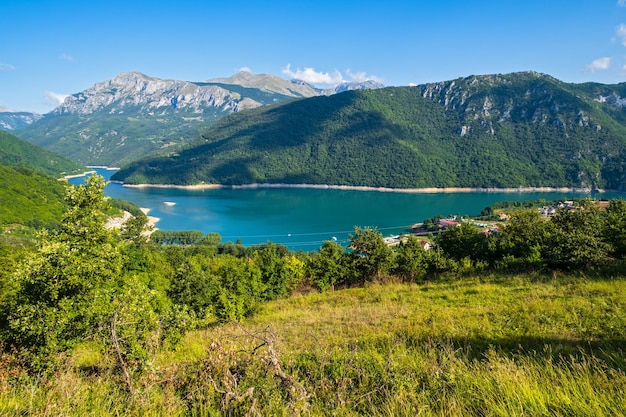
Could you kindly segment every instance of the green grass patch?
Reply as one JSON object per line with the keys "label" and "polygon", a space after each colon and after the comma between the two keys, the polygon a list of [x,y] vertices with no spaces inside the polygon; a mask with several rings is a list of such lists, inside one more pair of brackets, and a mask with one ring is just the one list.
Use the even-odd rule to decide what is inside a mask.
{"label": "green grass patch", "polygon": [[[114,367],[89,374],[69,367],[42,378],[0,376],[0,415],[162,415],[242,415],[495,416],[624,416],[626,384],[626,279],[554,275],[550,276],[487,276],[422,284],[391,284],[296,296],[266,304],[256,316],[241,323],[231,323],[189,333],[175,350],[155,358],[152,370],[136,378],[137,392],[133,395],[124,392]],[[82,348],[73,355],[77,362],[89,364],[97,357]]]}

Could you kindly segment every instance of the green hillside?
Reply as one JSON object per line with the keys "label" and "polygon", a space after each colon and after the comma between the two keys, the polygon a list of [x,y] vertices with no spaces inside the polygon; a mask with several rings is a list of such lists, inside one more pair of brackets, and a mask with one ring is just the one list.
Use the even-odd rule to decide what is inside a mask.
{"label": "green hillside", "polygon": [[38,146],[32,144],[4,131],[0,131],[0,164],[10,166],[29,168],[38,172],[58,177],[65,174],[69,174],[81,172],[85,170],[84,166],[52,152],[45,150]]}
{"label": "green hillside", "polygon": [[15,223],[36,226],[59,222],[66,207],[64,199],[64,182],[35,172],[25,168],[11,167],[0,165],[0,224],[10,224]]}
{"label": "green hillside", "polygon": [[[210,125],[210,121],[206,122],[194,121],[199,116],[191,114],[159,115],[143,114],[141,109],[127,110],[122,114],[110,114],[105,111],[88,115],[78,114],[49,115],[38,122],[19,131],[24,137],[44,148],[53,150],[74,160],[93,165],[117,166],[134,161],[152,153],[167,151],[171,147],[175,149],[197,135],[203,126]],[[209,109],[201,116],[208,121],[219,118],[219,109]]]}
{"label": "green hillside", "polygon": [[414,87],[391,87],[377,90],[351,91],[328,97],[316,97],[242,112],[228,116],[203,133],[190,148],[172,156],[142,160],[118,172],[113,178],[130,183],[161,183],[182,184],[215,183],[229,185],[256,183],[302,183],[405,188],[438,187],[527,187],[553,186],[603,188],[623,188],[626,180],[623,163],[626,159],[626,115],[619,98],[626,95],[626,85],[567,84],[545,75],[529,72],[504,75],[475,76],[457,80]]}

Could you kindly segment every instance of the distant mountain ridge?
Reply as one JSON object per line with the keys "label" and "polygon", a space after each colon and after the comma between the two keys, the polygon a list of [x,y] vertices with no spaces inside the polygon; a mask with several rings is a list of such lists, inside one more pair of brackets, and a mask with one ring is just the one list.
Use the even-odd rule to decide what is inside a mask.
{"label": "distant mountain ridge", "polygon": [[[226,85],[235,85],[260,90],[271,95],[284,96],[271,101],[282,101],[288,98],[315,96],[313,89],[308,96],[305,88],[294,89],[280,88],[280,82],[274,82],[275,88],[260,88],[259,83],[264,86],[263,79],[281,80],[283,85],[292,85],[277,77],[264,75],[256,76],[250,74],[246,76],[238,74],[228,79],[219,79],[202,82],[193,82],[174,80],[166,80],[147,76],[138,72],[127,72],[119,74],[110,80],[97,83],[92,87],[82,92],[69,96],[64,103],[52,111],[53,115],[72,114],[90,114],[105,109],[111,114],[129,112],[136,113],[140,111],[150,115],[178,112],[203,113],[207,107],[215,107],[227,111],[237,111],[267,104],[267,100],[260,99],[250,94],[249,98],[240,93],[227,89]],[[244,83],[236,82],[245,80],[249,81]]]}
{"label": "distant mountain ridge", "polygon": [[210,84],[236,85],[249,88],[253,88],[270,93],[274,93],[296,98],[303,98],[316,96],[320,94],[320,91],[307,83],[296,80],[287,81],[275,75],[263,74],[255,74],[245,71],[241,71],[228,78],[216,78],[205,81]]}
{"label": "distant mountain ridge", "polygon": [[7,109],[0,109],[0,129],[5,130],[14,130],[22,128],[27,126],[41,119],[43,115],[37,113],[27,112],[18,112],[10,111]]}
{"label": "distant mountain ridge", "polygon": [[[276,76],[264,74],[258,75],[243,71],[228,78],[220,78],[199,82],[160,79],[137,72],[125,72],[85,90],[67,97],[64,103],[31,125],[17,131],[17,135],[36,144],[84,164],[105,165],[122,165],[142,158],[153,153],[168,152],[186,144],[203,130],[227,114],[290,100],[330,94],[301,81],[288,81]],[[355,88],[374,88],[379,84],[364,84]]]}
{"label": "distant mountain ridge", "polygon": [[608,85],[594,83],[576,84],[565,83],[548,75],[530,72],[474,76],[410,87],[389,87],[381,89],[349,91],[327,97],[316,97],[259,108],[227,117],[206,131],[187,149],[167,157],[147,159],[119,171],[113,178],[129,183],[206,184],[238,185],[258,183],[317,184],[404,188],[460,187],[485,188],[556,187],[626,189],[626,84]]}

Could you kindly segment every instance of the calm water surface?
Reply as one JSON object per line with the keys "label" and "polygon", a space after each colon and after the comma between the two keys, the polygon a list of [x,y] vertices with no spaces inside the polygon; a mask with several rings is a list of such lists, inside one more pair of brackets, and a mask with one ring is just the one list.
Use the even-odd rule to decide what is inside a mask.
{"label": "calm water surface", "polygon": [[[340,242],[345,242],[355,226],[364,227],[376,227],[384,236],[401,233],[414,224],[436,215],[477,215],[484,207],[499,201],[520,201],[544,198],[548,200],[585,197],[585,193],[502,193],[492,192],[428,194],[367,191],[304,189],[246,189],[190,190],[147,188],[141,189],[124,187],[120,184],[110,183],[104,192],[111,197],[127,200],[150,210],[150,215],[159,218],[158,228],[164,230],[198,230],[205,233],[218,232],[224,242],[240,240],[245,246],[270,241],[283,244],[294,250],[317,250],[323,241],[335,238]],[[114,171],[97,169],[98,173],[108,179]],[[602,198],[613,198],[619,195],[606,193],[598,196]],[[83,178],[76,178],[69,181],[75,184],[82,183]],[[174,206],[167,206],[163,202],[175,202]]]}

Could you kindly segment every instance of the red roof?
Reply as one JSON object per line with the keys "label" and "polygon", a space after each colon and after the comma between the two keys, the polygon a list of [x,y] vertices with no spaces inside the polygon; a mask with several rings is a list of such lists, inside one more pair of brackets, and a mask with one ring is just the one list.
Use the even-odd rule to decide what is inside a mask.
{"label": "red roof", "polygon": [[457,222],[450,220],[445,219],[441,219],[440,221],[439,219],[439,224],[444,225],[450,226],[454,226],[458,225],[458,222]]}

